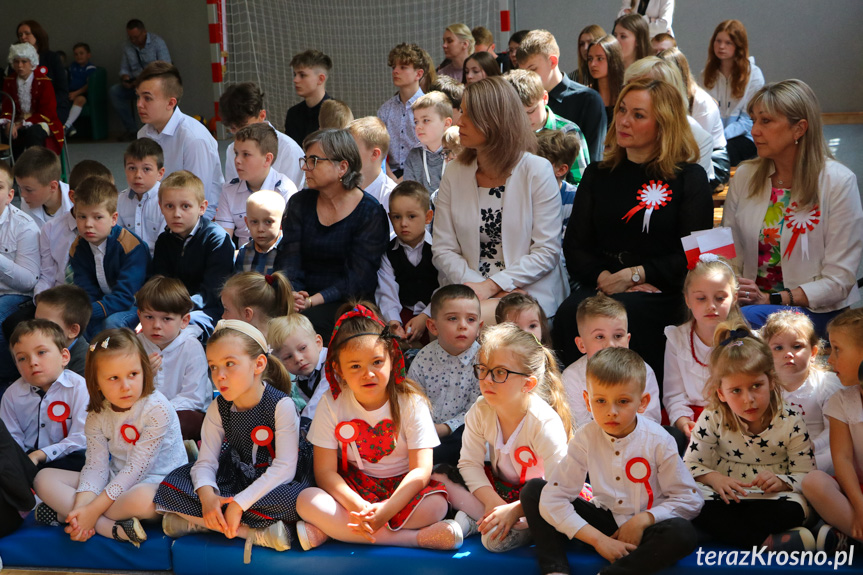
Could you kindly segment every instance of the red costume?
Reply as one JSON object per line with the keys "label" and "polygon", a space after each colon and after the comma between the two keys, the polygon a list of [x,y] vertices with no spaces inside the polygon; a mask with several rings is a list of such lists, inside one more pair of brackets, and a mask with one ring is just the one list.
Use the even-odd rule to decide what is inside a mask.
{"label": "red costume", "polygon": [[[34,76],[31,88],[31,110],[28,118],[22,118],[18,94],[17,75],[13,74],[4,78],[3,91],[11,96],[15,103],[16,115],[16,121],[26,120],[34,124],[47,123],[51,133],[45,141],[45,146],[59,155],[62,149],[64,138],[63,126],[57,115],[57,104],[52,81],[46,75],[47,69],[43,66],[37,66],[33,72]],[[11,119],[12,106],[8,100],[4,98],[1,119]]]}

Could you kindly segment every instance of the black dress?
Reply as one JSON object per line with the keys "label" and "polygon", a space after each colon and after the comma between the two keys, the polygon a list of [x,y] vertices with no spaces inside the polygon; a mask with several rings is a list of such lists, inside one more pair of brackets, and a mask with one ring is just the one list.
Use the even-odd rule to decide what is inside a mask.
{"label": "black dress", "polygon": [[630,347],[639,353],[655,371],[661,386],[664,351],[664,326],[681,323],[685,316],[682,289],[687,270],[681,239],[694,231],[711,228],[713,221],[712,197],[705,171],[696,164],[681,165],[679,173],[671,180],[650,176],[643,165],[624,160],[614,169],[601,168],[599,163],[591,164],[584,173],[575,201],[563,244],[563,251],[569,273],[574,284],[572,293],[559,308],[554,324],[554,343],[566,365],[580,357],[573,341],[578,332],[575,320],[576,309],[581,300],[596,294],[597,277],[605,270],[611,273],[639,265],[644,268],[646,281],[660,290],[661,294],[623,293],[613,295],[627,307],[629,331],[632,335]]}

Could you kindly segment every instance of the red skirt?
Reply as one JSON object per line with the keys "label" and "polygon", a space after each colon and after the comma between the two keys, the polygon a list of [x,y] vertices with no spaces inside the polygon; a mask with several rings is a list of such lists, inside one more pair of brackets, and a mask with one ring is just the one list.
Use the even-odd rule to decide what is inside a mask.
{"label": "red skirt", "polygon": [[[360,495],[364,500],[373,503],[378,503],[389,499],[407,474],[386,478],[376,478],[370,477],[353,465],[349,465],[348,470],[344,471],[339,466],[339,473],[350,488]],[[410,502],[388,521],[387,527],[393,531],[399,530],[410,517],[419,503],[427,496],[438,493],[446,495],[446,487],[441,483],[431,479],[429,484],[417,493]]]}

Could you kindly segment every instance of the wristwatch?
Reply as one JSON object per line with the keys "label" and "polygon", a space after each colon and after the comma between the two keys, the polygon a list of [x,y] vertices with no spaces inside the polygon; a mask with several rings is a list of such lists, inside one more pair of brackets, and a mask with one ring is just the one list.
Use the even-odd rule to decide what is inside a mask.
{"label": "wristwatch", "polygon": [[774,292],[776,293],[771,293],[769,296],[769,303],[772,305],[782,305],[782,303],[781,292]]}
{"label": "wristwatch", "polygon": [[641,280],[642,279],[639,273],[638,272],[638,266],[636,266],[631,268],[632,276],[631,274],[631,279],[633,283],[637,285]]}

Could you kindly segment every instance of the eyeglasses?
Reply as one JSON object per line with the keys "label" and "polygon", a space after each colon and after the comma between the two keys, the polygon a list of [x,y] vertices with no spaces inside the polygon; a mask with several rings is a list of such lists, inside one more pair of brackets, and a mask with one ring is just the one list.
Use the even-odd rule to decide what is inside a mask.
{"label": "eyeglasses", "polygon": [[513,374],[528,377],[529,374],[509,370],[503,367],[497,367],[492,369],[480,364],[474,364],[473,370],[478,380],[483,380],[490,374],[493,382],[499,384],[505,382],[510,374]]}
{"label": "eyeglasses", "polygon": [[301,170],[312,171],[315,169],[319,161],[335,161],[335,160],[328,158],[311,155],[313,156],[303,157],[299,159],[299,163]]}

